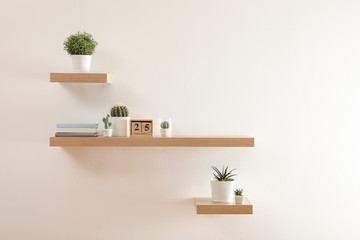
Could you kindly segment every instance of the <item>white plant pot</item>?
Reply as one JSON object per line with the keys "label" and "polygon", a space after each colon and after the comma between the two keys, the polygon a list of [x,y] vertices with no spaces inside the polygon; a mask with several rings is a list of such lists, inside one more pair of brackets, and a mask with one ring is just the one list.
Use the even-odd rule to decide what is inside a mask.
{"label": "white plant pot", "polygon": [[81,73],[86,72],[90,72],[91,60],[91,55],[71,55],[72,59],[72,66],[73,72],[77,72]]}
{"label": "white plant pot", "polygon": [[112,124],[113,136],[120,137],[129,137],[130,135],[130,117],[112,117],[111,120]]}
{"label": "white plant pot", "polygon": [[233,198],[234,180],[230,181],[218,181],[214,179],[213,179],[209,182],[211,182],[211,189],[212,197],[212,201],[217,202],[233,202]]}
{"label": "white plant pot", "polygon": [[103,132],[103,136],[106,137],[111,137],[112,135],[113,130],[111,129],[104,129]]}
{"label": "white plant pot", "polygon": [[161,129],[163,128],[160,129],[161,133],[161,137],[171,137],[171,129]]}
{"label": "white plant pot", "polygon": [[238,204],[242,204],[244,200],[244,196],[235,196],[235,203]]}

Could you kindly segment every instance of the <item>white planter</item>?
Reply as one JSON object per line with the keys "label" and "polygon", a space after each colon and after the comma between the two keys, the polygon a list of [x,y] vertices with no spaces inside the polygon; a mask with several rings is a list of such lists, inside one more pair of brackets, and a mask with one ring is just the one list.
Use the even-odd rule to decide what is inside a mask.
{"label": "white planter", "polygon": [[161,129],[163,128],[160,129],[161,133],[161,137],[171,137],[171,129]]}
{"label": "white planter", "polygon": [[235,203],[238,204],[242,204],[244,200],[244,196],[235,196]]}
{"label": "white planter", "polygon": [[111,120],[112,124],[113,136],[120,137],[129,137],[130,135],[130,117],[112,117]]}
{"label": "white planter", "polygon": [[217,202],[233,202],[233,197],[234,181],[218,181],[213,179],[209,182],[211,182],[211,189],[212,197],[212,201]]}
{"label": "white planter", "polygon": [[72,59],[72,66],[73,72],[80,72],[78,73],[86,72],[90,72],[91,60],[91,55],[71,55]]}
{"label": "white planter", "polygon": [[103,136],[106,137],[111,137],[112,135],[112,131],[114,130],[110,129],[104,129],[103,132]]}

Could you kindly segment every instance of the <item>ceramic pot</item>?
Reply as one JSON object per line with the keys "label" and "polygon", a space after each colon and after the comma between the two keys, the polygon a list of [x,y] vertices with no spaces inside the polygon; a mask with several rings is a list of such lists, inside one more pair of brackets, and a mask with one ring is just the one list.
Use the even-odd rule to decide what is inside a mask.
{"label": "ceramic pot", "polygon": [[211,189],[212,197],[212,201],[217,202],[233,202],[233,198],[234,180],[228,181],[220,181],[213,179],[209,182],[211,182]]}
{"label": "ceramic pot", "polygon": [[244,196],[235,196],[235,203],[238,204],[242,204],[244,200]]}
{"label": "ceramic pot", "polygon": [[73,72],[83,73],[86,72],[90,72],[91,60],[92,55],[71,55],[72,59],[72,66]]}
{"label": "ceramic pot", "polygon": [[112,117],[111,119],[112,124],[113,136],[116,137],[129,137],[130,135],[130,117]]}
{"label": "ceramic pot", "polygon": [[171,129],[160,129],[161,133],[161,137],[171,137]]}
{"label": "ceramic pot", "polygon": [[110,129],[104,129],[103,132],[103,136],[106,137],[111,137],[112,135],[112,131],[114,130]]}

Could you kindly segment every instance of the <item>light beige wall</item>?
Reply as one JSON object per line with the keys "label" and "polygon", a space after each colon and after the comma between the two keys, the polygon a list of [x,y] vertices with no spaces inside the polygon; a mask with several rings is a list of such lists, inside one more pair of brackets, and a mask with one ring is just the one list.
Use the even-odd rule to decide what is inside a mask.
{"label": "light beige wall", "polygon": [[[359,239],[360,159],[359,141],[360,67],[359,1],[342,0],[284,1],[187,0],[183,1],[145,0],[88,1],[80,0],[42,1],[3,1],[0,10],[0,105],[1,109],[0,168],[0,240],[50,240],[185,239],[312,240]],[[48,137],[54,134],[55,124],[61,122],[100,122],[112,104],[118,102],[129,104],[132,117],[172,116],[174,134],[191,135],[248,135],[256,137],[256,149],[101,148],[48,148]],[[212,216],[196,215],[192,197],[210,195],[211,165],[221,166],[223,164],[238,168],[237,187],[243,187],[254,203],[254,216]],[[60,84],[49,83],[49,72],[65,72],[70,70],[70,57],[61,49],[64,38],[78,30],[91,32],[100,44],[93,58],[93,70],[112,73],[114,82],[110,85]]]}

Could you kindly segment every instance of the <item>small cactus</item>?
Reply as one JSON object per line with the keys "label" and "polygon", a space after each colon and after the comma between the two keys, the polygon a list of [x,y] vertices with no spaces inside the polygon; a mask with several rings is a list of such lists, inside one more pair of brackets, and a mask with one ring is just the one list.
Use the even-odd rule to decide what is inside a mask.
{"label": "small cactus", "polygon": [[127,106],[122,104],[117,104],[113,106],[110,111],[111,117],[128,117],[129,115],[129,110]]}
{"label": "small cactus", "polygon": [[103,118],[104,126],[105,124],[105,129],[109,129],[112,125],[112,124],[109,120],[110,116],[111,115],[107,114],[106,118]]}
{"label": "small cactus", "polygon": [[163,121],[160,125],[161,128],[164,129],[169,129],[170,125],[169,122],[165,121]]}

